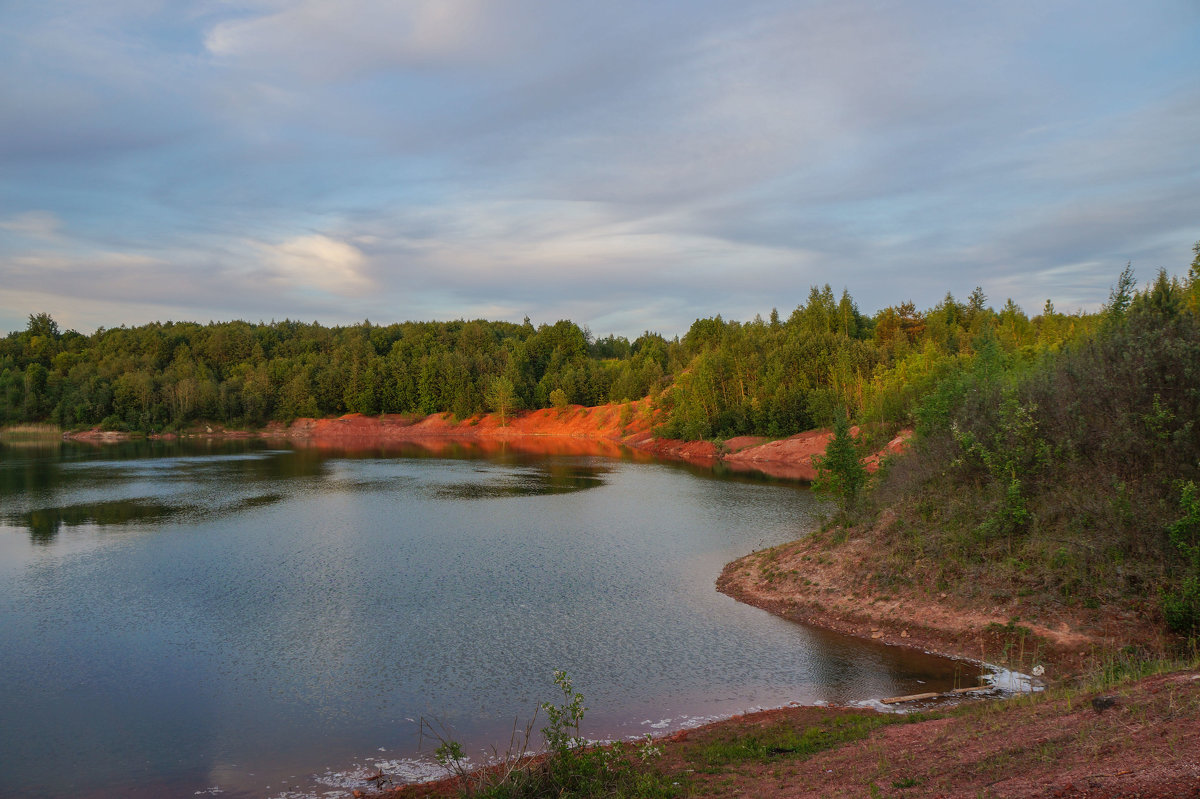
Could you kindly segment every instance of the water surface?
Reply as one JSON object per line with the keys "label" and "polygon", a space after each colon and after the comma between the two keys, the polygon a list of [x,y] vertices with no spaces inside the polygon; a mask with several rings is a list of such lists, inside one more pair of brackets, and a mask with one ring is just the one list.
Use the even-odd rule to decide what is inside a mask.
{"label": "water surface", "polygon": [[424,716],[447,726],[473,751],[505,743],[514,718],[526,719],[539,700],[555,698],[551,672],[564,668],[587,698],[586,735],[616,737],[673,729],[717,716],[794,701],[844,703],[961,683],[969,670],[961,664],[806,629],[719,595],[712,586],[724,563],[755,549],[793,539],[811,528],[819,505],[805,488],[792,484],[720,477],[704,470],[602,457],[494,452],[479,458],[467,448],[433,457],[419,449],[355,452],[268,448],[262,442],[146,443],[0,449],[0,795],[190,796],[216,787],[226,796],[276,796],[292,790],[321,794],[346,781],[336,775],[382,760],[393,770],[418,757],[418,721]]}

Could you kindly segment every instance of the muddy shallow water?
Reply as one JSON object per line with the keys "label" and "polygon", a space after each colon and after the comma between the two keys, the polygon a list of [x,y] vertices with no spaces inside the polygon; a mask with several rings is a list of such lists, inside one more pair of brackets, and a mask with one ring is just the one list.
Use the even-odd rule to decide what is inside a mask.
{"label": "muddy shallow water", "polygon": [[217,789],[225,796],[325,795],[380,760],[392,771],[419,771],[418,722],[423,716],[450,727],[470,752],[505,743],[514,718],[527,719],[538,700],[554,699],[553,670],[566,669],[588,702],[584,733],[615,738],[674,729],[747,709],[797,702],[844,703],[965,684],[976,672],[967,665],[801,628],[716,593],[712,584],[724,563],[751,550],[793,539],[812,527],[819,503],[800,485],[715,475],[702,469],[601,456],[472,451],[468,445],[435,457],[416,448],[358,451],[267,448],[261,441],[0,447],[0,795],[188,796]]}

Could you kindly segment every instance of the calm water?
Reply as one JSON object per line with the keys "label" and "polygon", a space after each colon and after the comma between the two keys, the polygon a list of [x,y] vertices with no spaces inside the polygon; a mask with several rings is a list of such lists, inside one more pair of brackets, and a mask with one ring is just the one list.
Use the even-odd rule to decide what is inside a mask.
{"label": "calm water", "polygon": [[189,796],[219,788],[224,796],[325,795],[379,761],[390,772],[419,772],[418,719],[436,718],[473,750],[506,743],[514,718],[527,719],[538,700],[555,699],[552,670],[565,669],[588,700],[584,734],[613,738],[673,729],[753,707],[820,701],[844,703],[962,682],[969,666],[807,630],[717,594],[712,584],[724,563],[752,550],[792,539],[811,528],[818,505],[805,488],[627,459],[499,453],[432,458],[419,450],[356,453],[266,449],[259,441],[189,445],[154,443],[0,448],[0,795]]}

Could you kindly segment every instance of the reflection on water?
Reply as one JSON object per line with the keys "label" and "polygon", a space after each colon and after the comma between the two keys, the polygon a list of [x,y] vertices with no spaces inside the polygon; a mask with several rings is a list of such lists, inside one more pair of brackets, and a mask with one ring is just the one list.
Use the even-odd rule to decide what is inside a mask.
{"label": "reflection on water", "polygon": [[608,470],[599,466],[559,465],[500,470],[480,470],[482,479],[431,486],[434,497],[445,499],[482,499],[512,496],[530,496],[568,493],[602,486],[605,482],[603,476]]}
{"label": "reflection on water", "polygon": [[750,551],[790,540],[810,528],[818,508],[806,488],[742,477],[725,479],[688,467],[578,454],[540,455],[511,447],[488,452],[459,443],[453,459],[429,447],[285,449],[253,442],[135,443],[101,447],[65,444],[48,450],[0,449],[0,686],[21,686],[0,696],[0,795],[188,796],[217,785],[227,796],[261,796],[306,782],[314,771],[343,770],[370,755],[400,762],[419,757],[416,718],[437,717],[474,751],[506,741],[513,721],[553,694],[551,671],[565,668],[588,698],[587,735],[612,738],[676,728],[721,715],[794,701],[841,703],[965,684],[974,673],[962,664],[799,627],[718,594],[712,584],[724,563]]}
{"label": "reflection on water", "polygon": [[74,526],[88,524],[104,526],[117,526],[136,521],[152,521],[187,512],[189,508],[184,505],[169,506],[150,499],[141,498],[128,500],[119,500],[74,506],[40,509],[24,513],[14,517],[0,517],[6,523],[27,527],[32,541],[44,544],[52,540],[63,525]]}

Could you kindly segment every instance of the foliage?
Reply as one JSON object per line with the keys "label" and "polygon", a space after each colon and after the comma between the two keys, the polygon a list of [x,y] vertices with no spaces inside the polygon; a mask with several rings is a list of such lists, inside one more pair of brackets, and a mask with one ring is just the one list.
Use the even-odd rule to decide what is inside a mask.
{"label": "foliage", "polygon": [[0,339],[0,424],[47,422],[69,428],[95,425],[148,432],[178,429],[204,422],[253,427],[303,416],[447,412],[461,418],[496,407],[498,379],[512,384],[511,400],[503,408],[562,408],[569,402],[592,405],[652,396],[660,435],[694,440],[749,434],[784,436],[830,423],[846,408],[854,418],[891,425],[912,424],[918,404],[946,377],[972,364],[980,337],[991,331],[1005,357],[1027,360],[1084,334],[1095,324],[1088,318],[1050,313],[1031,321],[1010,299],[999,314],[986,306],[986,296],[977,288],[963,304],[950,295],[929,311],[904,302],[866,318],[845,290],[839,297],[825,284],[787,316],[741,323],[717,317],[696,320],[682,341],[647,332],[632,342],[615,335],[593,341],[589,332],[566,320],[539,326],[479,320],[328,327],[297,322],[160,323],[98,331],[89,337],[61,329],[47,313],[31,315],[27,329]]}
{"label": "foliage", "polygon": [[861,313],[849,293],[816,286],[790,314],[739,322],[716,317],[696,320],[683,338],[670,340],[648,331],[632,342],[614,335],[599,339],[569,320],[539,326],[479,320],[328,327],[294,321],[209,323],[172,322],[99,330],[91,336],[61,330],[48,314],[32,314],[27,328],[0,339],[0,424],[47,422],[68,428],[99,425],[149,432],[183,428],[203,422],[234,426],[259,426],[302,416],[447,412],[461,418],[496,407],[495,386],[512,384],[511,400],[503,408],[564,408],[564,401],[590,405],[652,397],[657,433],[671,438],[706,439],[752,434],[781,437],[828,424],[847,409],[854,420],[893,427],[923,423],[955,402],[981,361],[1006,374],[1032,368],[1046,357],[1092,337],[1105,321],[1120,315],[1120,328],[1147,314],[1200,312],[1200,282],[1193,276],[1181,283],[1162,274],[1149,292],[1135,293],[1131,267],[1126,267],[1103,314],[1061,314],[1048,300],[1040,315],[1030,318],[1010,299],[995,311],[979,287],[962,303],[949,293],[934,307],[922,311],[909,301],[890,306],[870,317]]}
{"label": "foliage", "polygon": [[1116,284],[1110,293],[1108,302],[1105,307],[1105,312],[1110,319],[1117,321],[1123,319],[1133,300],[1135,294],[1136,282],[1131,263],[1127,263],[1126,267],[1121,273]]}
{"label": "foliage", "polygon": [[569,676],[557,670],[553,679],[562,693],[562,704],[542,703],[538,708],[546,714],[547,724],[542,730],[545,746],[543,756],[527,757],[532,720],[523,737],[514,735],[515,743],[504,756],[495,757],[493,766],[472,770],[460,743],[434,732],[439,744],[434,753],[438,762],[459,778],[462,795],[493,799],[533,799],[537,797],[559,797],[563,799],[593,797],[663,799],[677,795],[676,785],[663,778],[653,763],[662,753],[649,736],[631,752],[620,743],[603,746],[595,745],[583,736],[580,729],[586,709],[583,695],[576,691]]}
{"label": "foliage", "polygon": [[1180,508],[1184,514],[1168,527],[1169,540],[1181,556],[1180,570],[1182,574],[1177,587],[1166,591],[1162,599],[1165,618],[1169,628],[1178,633],[1194,636],[1200,633],[1200,493],[1195,482],[1189,480],[1181,484]]}
{"label": "foliage", "polygon": [[954,462],[960,464],[969,459],[982,466],[1000,489],[1003,498],[978,529],[984,538],[1016,535],[1025,532],[1030,516],[1023,494],[1023,484],[1030,476],[1034,476],[1050,461],[1050,448],[1046,440],[1038,436],[1037,405],[1024,405],[1012,390],[1003,391],[995,423],[987,432],[986,440],[972,432],[961,430],[956,422],[951,422],[951,430],[963,454],[963,459]]}
{"label": "foliage", "polygon": [[[912,573],[916,564],[932,565],[928,575],[939,591],[954,587],[966,595],[1047,605],[1080,603],[1098,609],[1114,603],[1150,611],[1160,598],[1162,612],[1177,630],[1187,630],[1200,588],[1191,581],[1193,550],[1179,543],[1189,517],[1191,496],[1177,486],[1200,481],[1200,322],[1185,300],[1196,286],[1160,274],[1139,292],[1127,267],[1100,324],[1079,320],[1077,333],[1062,339],[1060,326],[1051,339],[1060,343],[1027,352],[1007,346],[1003,324],[974,338],[971,357],[952,365],[916,405],[917,435],[910,454],[894,463],[870,495],[872,509],[894,508],[896,518],[887,529],[891,550],[881,561],[893,573]],[[1045,328],[1070,322],[1049,307],[1035,323]]]}
{"label": "foliage", "polygon": [[507,425],[507,417],[514,407],[517,399],[515,386],[507,377],[499,376],[491,379],[485,394],[485,399],[488,405],[499,417],[500,426]]}
{"label": "foliage", "polygon": [[861,461],[857,445],[850,431],[849,421],[844,413],[834,418],[833,436],[827,446],[823,456],[814,456],[813,462],[817,470],[817,478],[813,485],[813,489],[833,495],[844,518],[856,506],[862,489],[866,483],[868,475]]}
{"label": "foliage", "polygon": [[451,413],[461,418],[487,410],[489,391],[501,378],[513,386],[508,407],[549,407],[556,391],[583,404],[597,404],[644,396],[660,388],[672,368],[671,353],[679,345],[648,333],[633,343],[612,337],[592,345],[586,332],[569,321],[540,326],[483,321],[411,322],[382,326],[370,323],[332,328],[298,322],[154,323],[132,328],[101,329],[89,337],[60,329],[48,314],[34,314],[25,330],[0,338],[0,424],[46,422],[69,428],[97,425],[150,432],[178,429],[205,421],[231,426],[257,426],[304,416],[330,416],[348,413]]}

